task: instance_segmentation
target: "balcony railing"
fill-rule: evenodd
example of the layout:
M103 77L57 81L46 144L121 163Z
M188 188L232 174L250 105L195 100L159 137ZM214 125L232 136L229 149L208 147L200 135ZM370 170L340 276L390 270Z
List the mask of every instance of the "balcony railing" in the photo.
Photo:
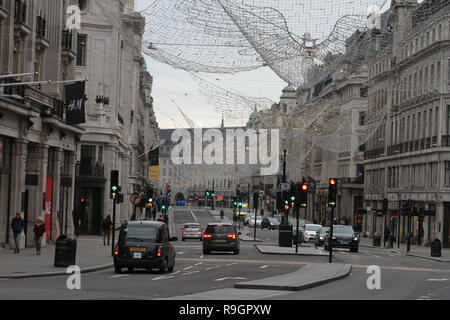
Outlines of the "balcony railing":
M76 175L79 176L100 177L104 178L104 165L100 165L99 163L94 164L82 163L78 162L76 166Z
M39 38L44 39L46 35L46 19L41 16L37 16L36 27L36 34L37 38Z
M72 49L72 32L68 30L63 30L62 33L62 49L64 50L71 51Z
M25 3L20 0L15 0L14 18L14 22L17 24L25 24L26 20L26 16L27 6Z
M406 142L391 146L388 146L388 156L402 153L411 152L415 151L428 149L436 147L437 141L437 136L430 137L421 139L413 141ZM442 145L445 146L444 143L450 143L450 136L442 136Z
M362 178L339 178L337 179L340 184L364 184L365 179L363 178L365 177L360 177Z
M4 95L10 96L13 98L17 98L21 99L18 97L24 98L25 96L25 90L26 86L20 85L22 86L10 86L4 87ZM6 79L1 82L7 84L21 82L10 78L8 79Z

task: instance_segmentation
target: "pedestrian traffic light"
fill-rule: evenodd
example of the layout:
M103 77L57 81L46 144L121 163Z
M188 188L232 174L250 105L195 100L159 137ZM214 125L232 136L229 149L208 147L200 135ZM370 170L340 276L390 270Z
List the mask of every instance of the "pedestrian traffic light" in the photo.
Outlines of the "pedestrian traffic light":
M329 181L328 203L329 206L333 208L337 207L336 206L337 188L337 181L335 178L331 178Z
M110 199L116 199L117 195L119 191L119 171L115 170L113 170L111 171L110 182Z

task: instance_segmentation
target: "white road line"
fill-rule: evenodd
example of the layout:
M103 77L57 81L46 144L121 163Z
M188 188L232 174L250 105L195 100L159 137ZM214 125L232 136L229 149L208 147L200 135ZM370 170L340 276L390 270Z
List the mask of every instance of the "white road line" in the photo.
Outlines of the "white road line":
M223 277L225 278L221 278L213 280L214 281L218 282L228 280L247 280L247 278L241 277Z
M222 266L213 266L215 267L210 267L204 270L206 270L207 271L219 268Z
M194 267L195 266L190 266L183 269L184 270L188 270Z
M229 264L224 265L226 266L231 266L239 264L237 263L231 263Z
M190 212L193 217L196 223L197 222L198 222L196 217L193 212L193 210L190 211Z
M186 272L180 275L184 276L193 274L201 272L199 271L189 271L187 272Z
M425 281L430 282L444 282L450 280L448 279L428 279Z
M263 269L270 267L270 265L265 265L258 268Z
M125 277L129 277L131 275L126 274L124 275L115 275L108 278L113 279Z

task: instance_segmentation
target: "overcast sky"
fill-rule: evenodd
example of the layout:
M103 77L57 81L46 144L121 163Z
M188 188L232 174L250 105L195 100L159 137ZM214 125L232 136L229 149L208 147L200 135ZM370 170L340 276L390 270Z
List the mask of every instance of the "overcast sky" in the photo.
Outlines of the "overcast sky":
M222 118L222 114L217 112L214 107L210 105L206 102L204 97L200 95L198 86L192 80L187 72L181 70L177 70L168 65L160 63L146 56L147 68L154 78L153 91L154 105L155 111L160 128L177 128L188 127L187 123L179 111L177 107L183 110L186 115L198 125L202 127L216 127L220 125ZM250 72L241 73L234 75L225 75L207 74L205 79L221 87L234 91L240 92L247 96L258 97L266 97L278 103L282 90L287 84L276 75L270 68L266 67ZM225 119L225 125L230 126L245 125L248 119ZM142 10L155 0L135 0L136 11Z

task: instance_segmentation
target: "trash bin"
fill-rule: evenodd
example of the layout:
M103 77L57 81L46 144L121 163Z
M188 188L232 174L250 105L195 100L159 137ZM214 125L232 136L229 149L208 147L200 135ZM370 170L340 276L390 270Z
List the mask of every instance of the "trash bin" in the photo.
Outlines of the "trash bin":
M441 257L441 241L438 239L434 239L431 244L431 257Z
M292 231L292 226L290 225L280 225L279 228L279 246L282 247L292 247L293 236Z
M75 265L76 255L77 239L72 236L62 235L57 238L55 246L55 254L54 267L67 267Z
M373 246L381 246L381 234L377 233L375 233L373 239Z

